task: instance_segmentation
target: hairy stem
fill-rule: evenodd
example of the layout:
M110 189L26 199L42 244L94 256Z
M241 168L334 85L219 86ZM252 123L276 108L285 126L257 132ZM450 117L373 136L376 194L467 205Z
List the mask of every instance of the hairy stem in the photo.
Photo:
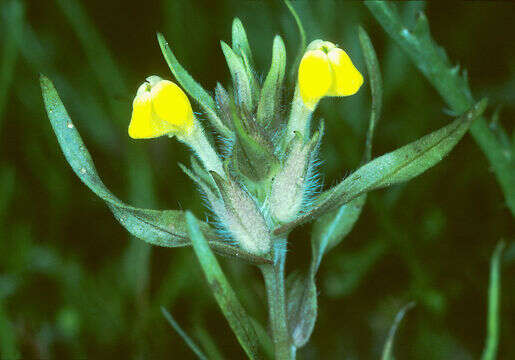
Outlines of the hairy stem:
M260 268L263 274L267 294L270 322L274 346L275 359L280 360L289 360L295 358L293 348L288 330L286 311L286 302L285 285L284 270L286 255L286 249L276 241L274 248L274 263L262 265Z

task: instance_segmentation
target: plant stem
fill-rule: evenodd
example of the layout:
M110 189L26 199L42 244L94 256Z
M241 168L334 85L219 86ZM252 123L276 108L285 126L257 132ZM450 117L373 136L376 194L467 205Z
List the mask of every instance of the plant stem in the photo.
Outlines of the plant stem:
M267 295L270 321L274 346L275 355L275 359L280 360L287 360L294 359L294 355L288 330L286 311L286 298L285 289L284 270L286 255L286 250L283 244L277 244L277 240L274 249L274 264L267 264L260 267L264 278Z

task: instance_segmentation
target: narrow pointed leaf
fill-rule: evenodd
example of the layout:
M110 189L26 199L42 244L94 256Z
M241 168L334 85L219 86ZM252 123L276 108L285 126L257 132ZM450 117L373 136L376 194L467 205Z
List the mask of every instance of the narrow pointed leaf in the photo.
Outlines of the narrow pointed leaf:
M186 212L186 218L189 234L192 240L193 247L211 289L220 308L241 345L249 358L254 359L260 358L256 332L251 321L249 316L243 308L230 284L224 274L216 258L212 252L200 228L200 224L196 218L190 212Z
M317 292L314 278L309 271L306 273L296 272L290 275L287 281L287 310L289 330L294 346L298 348L302 347L308 342L313 331L317 316Z
M371 161L360 168L336 186L320 195L312 211L294 221L275 230L276 235L285 232L300 224L318 217L336 208L349 202L368 191L407 181L419 175L439 162L447 155L463 136L470 126L473 120L482 114L486 106L487 100L482 100L460 117L448 125L392 152L386 154Z
M258 100L259 94L259 85L255 77L254 68L253 69L254 64L251 50L245 30L241 21L236 17L233 22L232 31L232 48L236 54L240 56L243 62L250 84L253 101L255 104Z
M369 36L363 28L359 26L359 37L361 46L364 56L371 90L372 100L372 104L368 130L367 135L365 153L364 158L366 162L370 161L372 152L372 144L373 134L381 113L383 92L382 78L379 65L378 59Z
M268 126L279 113L280 100L282 92L282 87L285 73L286 59L286 51L284 43L281 37L277 35L274 39L272 56L272 60L269 72L262 87L258 106L257 115L258 122L264 126Z
M491 260L490 277L490 281L488 293L487 331L486 342L481 359L482 360L495 360L497 356L499 340L500 324L500 303L501 281L501 266L502 252L505 246L505 242L500 241L496 247Z
M166 247L186 246L190 244L187 233L185 221L184 212L175 210L161 211L136 208L125 204L109 191L100 178L97 172L91 157L84 144L77 130L71 120L52 82L46 77L42 75L40 79L45 106L52 126L65 157L78 177L98 196L104 201L123 226L133 235L151 244ZM210 238L215 237L208 225L204 224L203 229Z
M212 97L208 94L200 84L196 82L179 62L173 53L169 45L164 37L161 33L157 33L157 36L160 47L164 57L169 67L177 80L187 93L197 101L208 116L208 118L216 130L222 135L226 137L232 137L232 133L222 122L215 111L215 102Z
M181 337L192 351L196 354L199 359L204 360L208 360L207 356L205 356L200 348L179 325L168 311L163 307L161 307L161 311L163 315L168 322L172 327Z
M239 18L234 18L232 26L232 47L235 52L241 56L247 58L252 64L252 54L251 50L245 30L241 21Z
M235 53L231 47L221 40L221 47L231 74L235 90L235 96L237 103L242 105L249 113L253 111L254 106L252 86L250 78L242 58Z
M394 360L393 353L393 343L397 329L399 325L407 311L408 311L416 305L412 302L407 304L400 310L396 316L393 324L389 332L387 340L384 347L382 356L380 360Z

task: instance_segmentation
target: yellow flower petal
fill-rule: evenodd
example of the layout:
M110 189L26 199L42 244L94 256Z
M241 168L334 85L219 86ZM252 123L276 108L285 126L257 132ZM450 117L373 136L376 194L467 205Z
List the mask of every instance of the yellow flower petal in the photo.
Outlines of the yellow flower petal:
M329 51L328 56L329 60L334 76L333 83L327 94L331 96L347 96L355 94L359 89L363 83L363 77L352 62L350 58L344 50L338 48L334 48Z
M149 85L148 83L144 83L138 90L137 95L133 102L133 108L131 120L128 130L129 136L134 139L152 138L161 136L174 130L174 126L159 119L152 115L152 110L151 93L147 89Z
M321 50L309 50L304 55L299 66L298 79L298 83L301 96L305 106L312 110L314 109L320 98L326 95L330 88L333 82L333 74L326 53Z
M166 80L162 80L151 88L152 107L154 112L161 120L170 124L178 131L182 131L189 133L193 128L193 113L190 102L185 94L177 85L170 81Z

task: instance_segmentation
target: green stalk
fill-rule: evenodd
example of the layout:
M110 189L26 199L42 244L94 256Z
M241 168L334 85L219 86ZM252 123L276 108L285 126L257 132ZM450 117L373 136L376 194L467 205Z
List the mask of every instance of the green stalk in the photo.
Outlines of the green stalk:
M286 250L280 241L276 241L274 248L274 263L260 266L264 278L268 302L270 323L272 331L272 335L274 346L275 360L289 360L295 358L288 329L286 310L285 280L284 271L286 256Z

